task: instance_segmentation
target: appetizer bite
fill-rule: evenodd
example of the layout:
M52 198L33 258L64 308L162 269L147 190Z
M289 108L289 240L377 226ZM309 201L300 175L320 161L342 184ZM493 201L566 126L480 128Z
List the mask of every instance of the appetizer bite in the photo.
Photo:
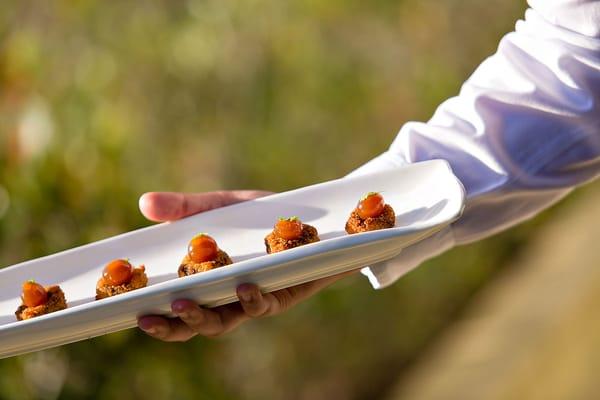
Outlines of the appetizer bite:
M395 223L395 213L392 207L385 203L383 196L377 192L369 192L359 201L357 206L352 212L345 226L346 232L350 234L383 229L394 227Z
M96 300L98 300L127 292L147 286L148 280L145 272L145 268L143 265L134 268L128 260L124 259L119 259L112 261L105 266L102 277L98 280L96 288Z
M310 243L316 242L320 240L316 228L310 225L302 223L298 217L294 216L289 218L280 218L274 227L273 231L264 238L267 253L274 253Z
M207 234L201 233L194 237L190 242L188 246L188 253L183 259L179 267L178 272L179 277L187 276L217 268L227 265L232 264L232 261L228 254L220 249L214 239Z
M53 285L45 287L37 283L33 280L28 280L22 286L22 296L21 294L22 303L15 312L16 318L20 321L68 308L67 307L65 296L59 286Z

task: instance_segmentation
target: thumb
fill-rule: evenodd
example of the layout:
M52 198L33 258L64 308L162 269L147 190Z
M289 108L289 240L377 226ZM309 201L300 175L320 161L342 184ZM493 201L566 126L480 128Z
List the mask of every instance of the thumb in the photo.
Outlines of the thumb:
M192 215L213 209L244 201L249 200L268 195L270 192L262 191L242 190L240 191L223 191L200 193L194 194L171 192L151 192L143 194L139 200L139 207L142 213L147 219L158 222L170 221L177 220Z

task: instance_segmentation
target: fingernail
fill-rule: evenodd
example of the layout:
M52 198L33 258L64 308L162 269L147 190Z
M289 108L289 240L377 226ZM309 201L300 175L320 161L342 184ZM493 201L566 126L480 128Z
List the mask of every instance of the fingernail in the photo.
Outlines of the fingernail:
M251 302L252 300L252 295L250 293L244 292L239 294L242 301L247 302Z
M238 287L238 295L241 301L246 302L251 302L253 299L253 291L247 284L243 284L239 286Z
M252 301L252 294L250 291L244 290L240 290L238 294L240 296L240 300L241 300L246 303L248 303Z
M181 300L176 300L178 301L174 301L171 306L173 312L179 315L185 311L188 306L187 301Z

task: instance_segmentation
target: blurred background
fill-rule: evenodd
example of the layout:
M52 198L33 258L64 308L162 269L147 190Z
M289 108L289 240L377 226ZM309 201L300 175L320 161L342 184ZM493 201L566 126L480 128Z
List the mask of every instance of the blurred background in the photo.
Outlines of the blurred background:
M0 266L9 265L148 225L137 210L137 198L147 190L204 191L220 189L251 188L280 191L342 176L386 149L404 121L428 119L439 102L457 93L460 85L522 15L527 4L521 0L357 0L239 1L199 0L154 2L81 0L43 2L7 0L0 9ZM592 227L600 194L597 183L584 189L532 221L486 241L453 250L414 271L388 289L374 292L363 277L348 278L283 316L249 323L233 334L214 340L198 338L185 344L160 344L134 329L54 349L0 361L0 399L109 399L240 399L517 398L574 393L575 388L597 394L600 386L588 373L600 368L599 329L589 311L599 307L600 279L592 267L600 258L581 249ZM569 366L569 381L556 369L540 395L538 373L555 365ZM564 237L581 238L566 246ZM563 268L579 272L573 279ZM547 389L555 382L563 392Z

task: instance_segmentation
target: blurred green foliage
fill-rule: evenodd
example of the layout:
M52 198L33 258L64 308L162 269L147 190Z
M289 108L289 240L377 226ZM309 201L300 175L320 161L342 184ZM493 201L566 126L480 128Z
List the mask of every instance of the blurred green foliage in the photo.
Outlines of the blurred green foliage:
M405 120L426 120L439 102L456 93L461 83L524 12L524 1L510 0L294 1L252 0L233 2L213 0L136 2L132 1L60 0L47 2L5 1L0 11L0 264L4 266L147 225L137 210L137 196L151 190L200 191L228 188L258 188L279 191L342 176L384 150ZM443 327L450 323L472 294L523 244L539 220L497 238L453 251L429 263L382 292L374 292L362 277L350 278L279 318L252 322L227 337L215 340L199 338L183 345L155 342L134 329L55 349L0 361L0 399L66 398L155 399L369 399L379 397Z

